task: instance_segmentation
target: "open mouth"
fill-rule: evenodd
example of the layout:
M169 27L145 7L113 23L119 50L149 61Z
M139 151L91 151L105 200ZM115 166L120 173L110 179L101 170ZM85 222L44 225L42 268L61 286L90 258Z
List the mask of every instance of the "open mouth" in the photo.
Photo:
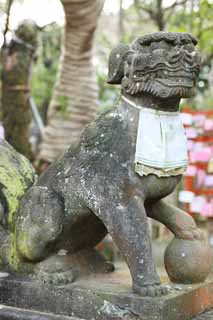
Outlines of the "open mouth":
M176 77L174 78L157 78L154 80L160 83L160 84L165 85L169 87L179 87L192 88L194 85L194 81L192 79L180 78Z
M182 68L180 68L176 71L163 68L159 68L155 70L150 72L144 72L140 70L134 72L134 80L137 81L142 81L153 80L158 82L163 85L165 85L169 87L179 87L192 88L195 84L196 75L196 71L187 71Z
M154 66L147 66L143 67L143 69L137 68L134 70L134 74L138 77L145 76L145 75L159 73L168 74L172 76L174 76L177 74L186 74L196 77L199 71L199 66L197 65L192 66L188 65L187 66L185 65L171 66L163 64L164 63L160 63Z

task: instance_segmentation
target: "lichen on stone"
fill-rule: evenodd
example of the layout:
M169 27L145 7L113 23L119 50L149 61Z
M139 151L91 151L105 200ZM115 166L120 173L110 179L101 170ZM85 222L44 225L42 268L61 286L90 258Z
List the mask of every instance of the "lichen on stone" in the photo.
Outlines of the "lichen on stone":
M6 224L5 228L9 230L10 237L9 254L8 252L9 258L8 259L10 265L17 265L16 257L17 258L15 239L16 228L15 227L15 223L20 202L27 189L32 186L36 179L36 175L34 169L28 160L23 156L18 153L5 141L1 139L0 144L0 177L1 199L4 199L5 205L6 220Z

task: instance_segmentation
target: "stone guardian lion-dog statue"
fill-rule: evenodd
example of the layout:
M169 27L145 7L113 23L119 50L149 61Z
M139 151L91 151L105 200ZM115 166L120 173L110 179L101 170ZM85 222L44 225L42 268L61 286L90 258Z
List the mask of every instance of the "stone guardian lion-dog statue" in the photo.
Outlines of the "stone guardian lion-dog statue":
M102 113L84 130L78 144L73 146L57 161L51 165L36 181L30 168L27 176L31 177L18 195L14 192L12 196L19 202L11 217L8 201L8 185L4 186L4 175L0 174L1 186L1 209L2 225L9 237L5 236L4 245L1 253L9 256L7 268L20 272L32 273L42 279L56 284L70 282L82 274L93 272L112 272L113 268L94 248L109 232L130 270L134 292L143 296L158 296L167 292L166 287L161 284L153 261L148 223L148 216L166 225L176 236L166 251L165 259L166 267L172 281L190 283L203 281L208 274L210 265L209 248L202 234L191 216L179 209L166 203L163 198L173 192L186 168L187 160L186 139L180 119L179 104L181 99L193 96L195 92L196 80L200 67L200 56L195 50L196 41L193 36L187 33L171 33L159 32L140 37L130 45L121 44L112 50L109 60L109 84L121 85L121 97L116 107ZM3 141L1 146L8 151L11 157L8 166L21 166L13 161L19 155ZM187 258L193 269L188 270L184 264ZM16 174L24 176L25 172L21 170ZM66 254L56 254L62 249ZM180 251L185 254L179 255Z

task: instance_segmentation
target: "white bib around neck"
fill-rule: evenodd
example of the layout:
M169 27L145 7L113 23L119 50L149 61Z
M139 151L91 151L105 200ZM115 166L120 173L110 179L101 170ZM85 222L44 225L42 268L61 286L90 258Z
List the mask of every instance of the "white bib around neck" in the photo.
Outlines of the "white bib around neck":
M187 140L179 112L168 112L146 108L137 105L122 95L122 99L135 108L139 109L139 117L137 133L135 160L135 171L141 175L155 174L158 176L166 176L183 174L188 164L187 147Z

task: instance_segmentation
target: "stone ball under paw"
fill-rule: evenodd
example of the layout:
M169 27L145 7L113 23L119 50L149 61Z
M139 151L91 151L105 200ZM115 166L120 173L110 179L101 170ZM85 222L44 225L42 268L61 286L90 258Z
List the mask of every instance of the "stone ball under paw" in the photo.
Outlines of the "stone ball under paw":
M203 282L209 274L210 270L210 247L207 240L187 240L176 238L174 238L168 246L165 252L164 261L165 263L165 267L171 281L177 283L189 284Z

